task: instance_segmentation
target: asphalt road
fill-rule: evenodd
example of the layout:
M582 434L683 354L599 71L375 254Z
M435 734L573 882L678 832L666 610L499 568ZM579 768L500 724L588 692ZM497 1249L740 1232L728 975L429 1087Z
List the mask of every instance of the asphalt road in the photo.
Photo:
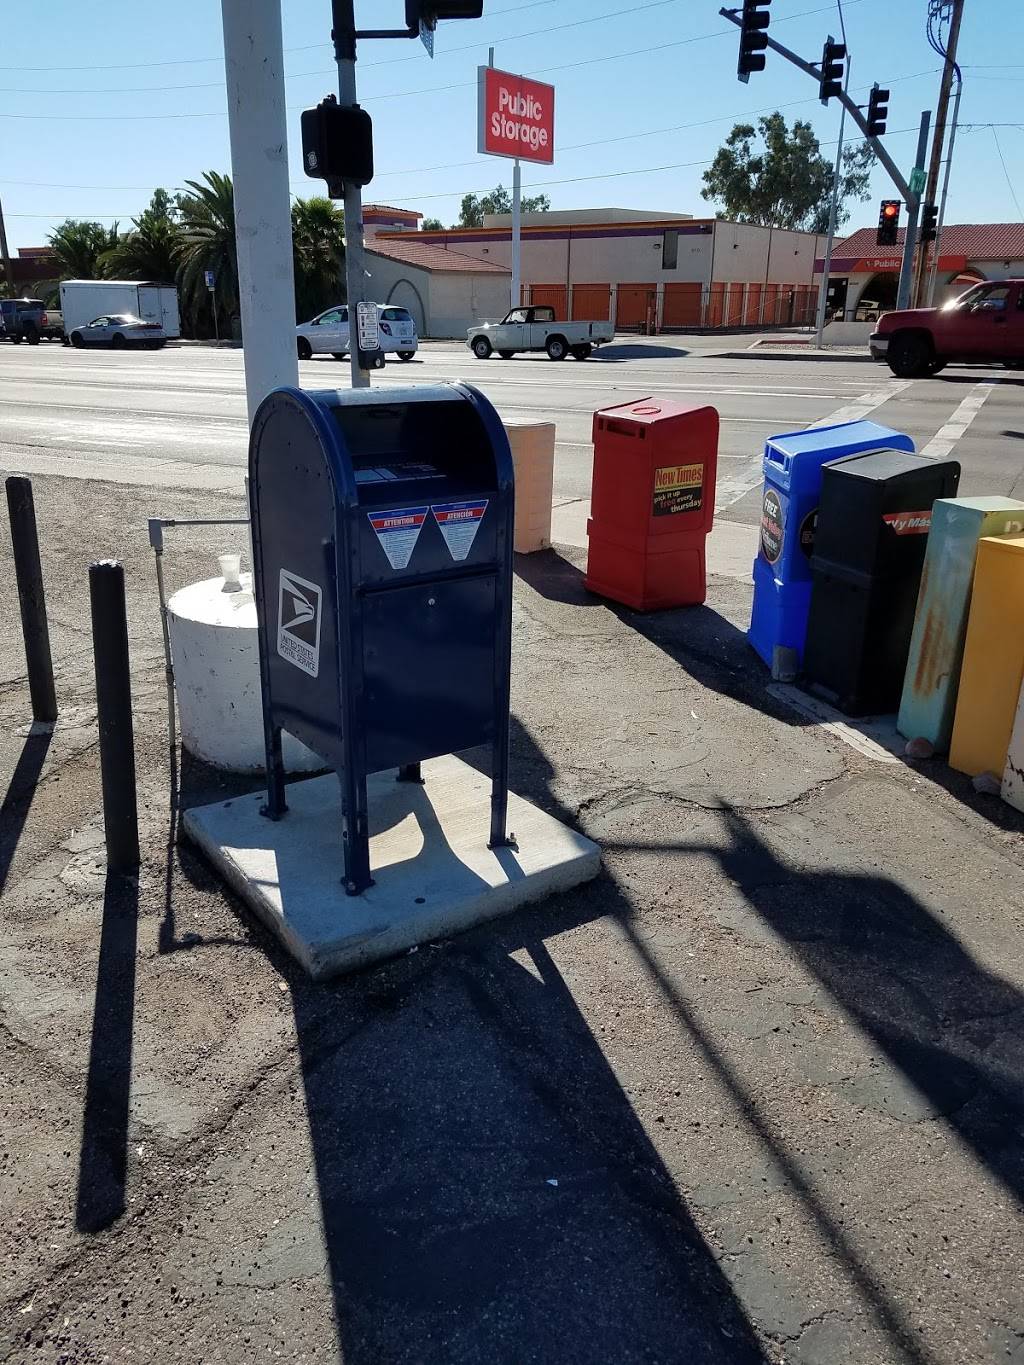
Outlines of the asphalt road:
M727 519L751 523L759 517L760 455L766 437L777 432L866 416L910 433L932 455L952 454L964 467L961 491L1024 495L1024 417L1019 406L1022 378L1003 371L952 366L936 379L903 382L861 356L821 357L754 347L745 337L619 341L588 361L554 365L543 356L479 362L458 344L428 343L414 362L390 364L373 382L388 387L466 378L481 386L507 420L551 420L557 425L556 505L589 499L592 415L596 409L651 394L687 402L708 401L718 409L722 421L717 506ZM0 346L0 463L8 469L158 486L239 491L247 457L242 352L192 346L170 347L159 353L80 352L49 345L36 348ZM320 357L299 365L303 387L348 385L348 365Z

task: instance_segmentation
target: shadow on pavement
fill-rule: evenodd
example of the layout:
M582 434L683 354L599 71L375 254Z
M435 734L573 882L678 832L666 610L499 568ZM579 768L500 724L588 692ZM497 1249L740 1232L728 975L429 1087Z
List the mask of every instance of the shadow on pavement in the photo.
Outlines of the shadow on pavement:
M819 353L808 346L803 353L775 350L770 347L756 347L754 348L728 352L718 352L716 358L721 359L763 361L767 360L783 362L796 361L819 363L853 363L878 364L867 354L851 348L852 354Z
M551 549L514 557L514 572L522 581L547 600L609 611L627 626L666 653L685 673L707 688L797 728L818 727L822 723L813 716L790 707L766 690L771 682L769 672L749 644L745 632L707 605L641 613L588 592L583 583L583 572ZM927 760L901 760L917 775L935 784L992 824L1009 831L1024 832L1024 815L997 797L977 792L969 777L950 768L942 756ZM869 734L875 717L846 718L837 713L837 718L859 732Z
M628 343L613 342L603 345L596 350L590 358L598 360L604 363L641 359L672 358L682 358L691 354L691 350L685 347L656 344Z
M841 1008L887 1057L891 1070L836 1082L835 1088L852 1104L910 1120L942 1120L1017 1202L1024 1200L1024 1151L1018 1138L1024 1115L1024 1075L1018 1061L1024 1050L1024 996L1015 986L977 962L953 932L898 882L883 876L798 870L777 857L739 811L725 811L733 844L724 851L697 843L606 843L604 847L657 852L714 854L728 878L761 919L783 940Z
M297 981L293 988L302 1069L338 1332L339 1357L350 1365L406 1361L422 1365L487 1362L692 1360L718 1365L766 1362L750 1325L542 941L581 922L555 900L550 906L448 944L426 945L415 956L328 988Z
M1024 1077L1018 1061L1024 1053L1024 997L1015 987L977 962L950 929L898 883L884 876L796 871L778 858L738 812L727 815L733 843L722 859L722 868L762 919L785 941L844 1011L885 1054L896 1076L895 1086L873 1077L850 1081L845 1088L851 1103L874 1105L884 1112L942 1119L1016 1201L1024 1201L1024 1152L1018 1139L1024 1115Z
M11 776L0 809L0 894L2 892L26 822L36 789L53 738L52 725L36 722L25 740L22 750Z
M137 877L108 872L104 893L90 1051L83 1119L75 1223L80 1231L91 1233L104 1229L124 1212L135 990L138 907L139 894Z

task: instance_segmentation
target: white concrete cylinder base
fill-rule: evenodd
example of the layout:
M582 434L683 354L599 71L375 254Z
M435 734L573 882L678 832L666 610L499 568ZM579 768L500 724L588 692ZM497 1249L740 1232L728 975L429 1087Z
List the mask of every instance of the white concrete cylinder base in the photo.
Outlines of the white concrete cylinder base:
M241 591L225 592L223 577L193 583L175 593L166 604L182 744L189 753L217 768L239 773L265 772L265 763L256 612L250 574L240 575ZM287 733L282 736L285 767L291 772L309 772L325 766L320 757Z

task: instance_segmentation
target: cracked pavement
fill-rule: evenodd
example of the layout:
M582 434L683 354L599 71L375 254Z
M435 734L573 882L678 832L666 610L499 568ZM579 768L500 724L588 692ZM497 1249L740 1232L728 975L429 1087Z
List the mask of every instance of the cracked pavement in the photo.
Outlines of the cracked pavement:
M162 658L146 517L240 514L239 498L44 477L34 479L62 717L52 737L25 734L28 702L12 572L0 574L0 734L8 780L0 836L0 1115L6 1140L0 1166L0 1356L10 1362L413 1362L661 1362L942 1365L1024 1361L1020 1266L1024 1079L1024 822L937 763L878 765L772 697L742 635L749 611L749 585L713 578L707 608L642 616L590 599L580 587L580 551L549 552L517 560L511 772L514 789L601 842L605 867L598 881L507 919L328 985L310 985L170 828ZM137 881L104 878L86 568L101 555L126 562L144 865ZM211 574L233 536L180 530L167 548L171 586ZM186 804L253 786L181 760Z

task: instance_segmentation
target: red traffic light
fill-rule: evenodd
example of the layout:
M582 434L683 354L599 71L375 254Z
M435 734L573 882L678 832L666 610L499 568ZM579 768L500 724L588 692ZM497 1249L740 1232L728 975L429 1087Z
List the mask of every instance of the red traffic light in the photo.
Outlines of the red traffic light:
M883 206L883 215L887 218L892 218L898 215L899 209L897 204L889 203Z

